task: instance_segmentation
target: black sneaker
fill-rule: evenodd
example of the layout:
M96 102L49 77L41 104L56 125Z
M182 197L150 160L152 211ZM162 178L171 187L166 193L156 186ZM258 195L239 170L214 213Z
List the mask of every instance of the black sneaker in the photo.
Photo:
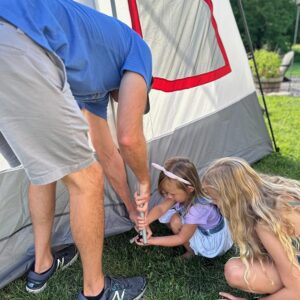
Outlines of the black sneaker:
M136 300L141 299L145 291L146 287L146 279L140 276L127 278L114 278L109 276L105 276L105 280L104 291L100 299L98 300ZM87 298L81 293L77 296L77 300L86 300Z
M61 250L54 254L54 260L52 266L46 271L42 273L38 273L34 272L34 263L31 269L28 273L27 276L26 289L28 292L36 294L42 292L46 287L48 279L58 270L61 269L63 270L74 263L78 257L78 252L76 246L73 244Z

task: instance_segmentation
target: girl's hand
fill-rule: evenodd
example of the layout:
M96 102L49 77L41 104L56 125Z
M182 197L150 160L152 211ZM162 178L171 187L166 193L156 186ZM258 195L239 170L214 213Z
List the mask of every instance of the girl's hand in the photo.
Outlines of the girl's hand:
M245 298L236 297L228 293L224 292L220 292L219 295L225 298L219 299L218 300L226 299L229 300L248 300Z
M149 238L147 235L147 244L144 244L143 239L138 236L136 236L135 240L134 240L137 245L142 246L149 246L154 244L152 242L154 241L155 237L152 237L150 234ZM152 232L151 233L152 235Z
M147 236L147 240L148 240L152 237L152 233L153 234L151 229L150 226L147 226L146 229Z
M147 227L143 227L142 229L146 228L146 231L147 239L151 238L152 234L153 234L151 229L150 226L145 226ZM140 229L135 227L135 229L138 233L141 229ZM138 236L137 237L138 239Z
M139 236L141 235L137 235L134 240L135 243L140 246L146 246L149 244L144 244L143 240L144 239ZM147 241L148 243L148 240Z

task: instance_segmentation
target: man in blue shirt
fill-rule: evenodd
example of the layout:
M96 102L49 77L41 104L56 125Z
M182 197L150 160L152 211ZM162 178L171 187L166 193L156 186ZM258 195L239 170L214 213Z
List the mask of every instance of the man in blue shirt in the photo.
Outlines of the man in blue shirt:
M35 265L28 275L26 289L31 292L38 293L44 289L49 278L61 264L71 264L77 254L66 257L53 257L51 250L51 232L53 221L54 208L55 182L59 179L63 180L70 192L70 218L73 237L81 256L84 284L83 293L79 294L78 299L114 299L118 297L124 299L139 299L145 291L145 279L141 277L115 279L102 274L103 218L103 177L100 165L94 161L92 151L89 147L86 134L88 127L74 98L84 110L90 126L90 132L93 143L103 167L113 186L127 205L130 201L128 186L123 193L126 177L122 158L113 143L106 121L106 112L109 94L113 94L118 103L117 135L121 153L125 161L133 171L139 184L140 194L145 197L141 202L147 205L150 195L150 181L147 163L147 154L142 125L142 119L151 79L151 57L150 50L140 37L123 23L70 0L45 0L41 1L29 0L1 0L0 8L0 131L22 164L32 183L29 193L29 204L35 236Z

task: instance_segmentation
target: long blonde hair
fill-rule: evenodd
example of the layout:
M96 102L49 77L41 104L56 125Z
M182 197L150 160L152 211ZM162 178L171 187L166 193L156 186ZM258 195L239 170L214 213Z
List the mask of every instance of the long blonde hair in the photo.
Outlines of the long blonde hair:
M261 223L267 226L275 235L281 243L291 263L299 267L295 262L296 249L293 245L292 237L295 236L295 229L287 218L284 217L281 210L290 211L297 208L290 205L288 202L293 201L300 201L300 183L294 180L290 180L282 177L259 174L243 159L231 157L214 160L207 168L204 172L201 178L202 185L208 186L214 189L220 197L218 205L222 214L228 219L232 237L239 249L241 259L246 267L245 278L246 280L249 269L249 263L256 259L262 263L263 259L270 257L258 238L255 229L256 224Z
M158 182L158 190L161 195L163 195L163 187L166 180L171 180L175 182L177 187L182 190L188 193L188 187L190 186L194 188L194 191L189 193L189 199L184 205L185 210L184 212L185 214L194 203L196 198L200 195L201 191L200 186L200 181L199 176L197 170L195 166L188 158L184 157L173 157L167 160L166 160L164 164L164 168L168 171L191 183L191 185L189 185L168 177L161 171L159 175Z

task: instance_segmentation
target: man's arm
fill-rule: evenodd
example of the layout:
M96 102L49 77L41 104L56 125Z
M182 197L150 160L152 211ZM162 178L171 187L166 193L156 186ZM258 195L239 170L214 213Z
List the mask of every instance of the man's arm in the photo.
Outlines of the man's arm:
M140 203L148 203L150 196L150 177L148 167L148 161L146 141L143 132L143 115L145 107L147 95L147 87L144 78L139 74L131 72L126 72L122 79L118 97L117 131L118 140L122 156L135 175L139 184L139 190L140 196L145 198Z

